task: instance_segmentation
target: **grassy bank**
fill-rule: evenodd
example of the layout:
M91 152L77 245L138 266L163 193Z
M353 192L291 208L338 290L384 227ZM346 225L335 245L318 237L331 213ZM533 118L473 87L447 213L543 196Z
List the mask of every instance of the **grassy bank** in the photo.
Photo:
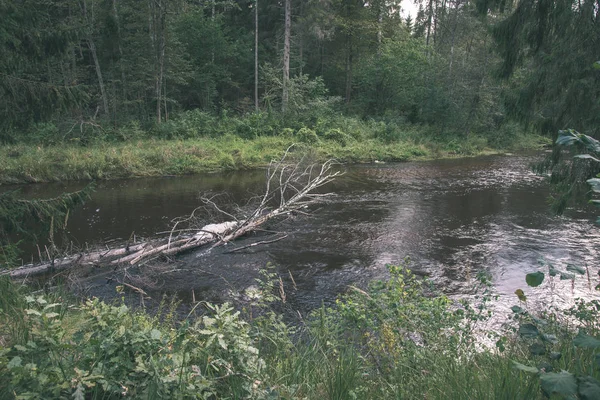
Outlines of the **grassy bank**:
M183 319L175 318L174 307L164 306L153 316L122 304L108 305L94 299L79 303L65 300L64 295L25 295L6 280L0 283L0 398L54 399L67 397L93 399L139 398L260 399L523 399L565 398L597 399L600 392L599 345L599 302L580 302L569 311L546 310L530 315L526 302L513 307L514 314L504 330L485 329L491 297L485 277L480 278L474 303L451 301L402 267L390 267L390 280L372 283L367 290L353 288L332 308L321 308L297 324L286 323L279 311L286 306L280 285L286 285L276 274L266 271L253 301L231 306L200 303ZM481 348L476 344L483 335L496 341L496 348Z
M292 138L278 137L267 137L248 140L230 136L216 139L210 138L166 141L158 140L142 140L124 143L99 143L89 147L69 146L34 147L25 145L8 146L0 150L0 158L4 160L0 168L0 183L40 182L87 179L106 179L130 177L192 174L196 173L262 167L273 159L279 158L288 147L294 142ZM336 158L342 162L402 161L426 156L431 153L423 146L412 143L385 144L374 140L368 140L343 146L335 142L328 142L311 145L302 143L296 151L304 153L309 152L317 159Z
M269 120L250 121L230 118L225 120L199 113L187 115L148 131L143 131L135 125L108 132L89 132L76 137L61 135L53 128L50 134L32 133L25 142L0 147L0 184L73 180L104 179L149 176L178 175L227 170L262 167L275 158L279 158L292 143L298 143L296 154L310 154L315 161L334 158L344 163L381 162L474 155L492 152L539 148L546 141L542 137L524 134L515 134L500 142L483 136L462 137L455 135L435 136L424 126L369 122L346 117L333 119L327 123L310 124L313 128L300 125L291 128Z
M73 180L104 179L150 176L179 175L226 170L255 168L263 166L273 159L280 158L286 148L296 141L291 137L261 137L254 139L243 139L232 136L227 137L178 140L140 140L121 143L99 143L89 146L62 145L39 147L24 144L5 146L0 149L0 184L13 183L42 182ZM352 141L344 145L332 140L324 140L310 144L300 142L297 152L311 153L317 161L334 158L343 163L356 163L380 161L403 161L419 159L473 155L504 150L491 148L484 144L467 148L420 143L411 140L387 143L374 139ZM532 138L522 149L540 148L540 138Z

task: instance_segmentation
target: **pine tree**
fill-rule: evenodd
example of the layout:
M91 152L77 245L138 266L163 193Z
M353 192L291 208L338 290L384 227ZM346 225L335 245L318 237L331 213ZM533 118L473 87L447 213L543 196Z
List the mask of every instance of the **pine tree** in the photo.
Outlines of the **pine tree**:
M94 185L90 184L80 191L63 194L57 197L49 199L36 199L26 200L19 197L17 191L10 191L0 194L0 267L10 267L16 264L18 253L17 247L10 240L11 236L17 234L33 242L37 241L41 235L48 235L52 241L55 232L66 227L70 211L76 207L84 203L94 189Z
M542 132L556 135L559 129L574 128L596 136L600 133L600 74L595 73L593 66L600 52L600 15L597 11L597 2L593 0L521 0L513 13L494 28L494 37L503 60L499 73L504 78L514 77L514 89L507 93L507 105L511 114L524 123L536 127Z

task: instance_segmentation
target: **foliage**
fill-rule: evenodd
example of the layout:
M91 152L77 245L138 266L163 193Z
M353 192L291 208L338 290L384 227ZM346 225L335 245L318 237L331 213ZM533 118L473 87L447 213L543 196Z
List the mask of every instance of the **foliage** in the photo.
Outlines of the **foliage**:
M517 130L506 127L515 108L513 97L532 81L526 64L507 82L496 81L492 73L501 61L494 48L507 58L505 45L491 41L490 27L498 22L498 31L517 20L518 36L531 31L520 26L535 26L535 15L521 13L523 5L504 23L505 12L512 12L512 4L474 0L458 1L425 0L415 19L399 16L400 1L312 1L292 3L292 43L290 64L289 103L285 115L279 115L282 92L281 38L284 30L282 4L222 0L203 2L157 0L141 8L136 0L108 1L51 1L29 0L19 3L0 1L0 12L7 16L0 24L0 96L0 141L7 143L27 143L31 145L94 144L98 142L134 141L147 136L176 139L220 136L227 132L247 139L275 135L283 129L311 128L321 137L330 129L339 129L357 139L355 133L330 120L380 118L398 125L420 124L412 128L436 131L441 142L447 136L484 136L490 141L509 143ZM564 29L577 42L593 30L588 21L582 33L576 29L579 19L566 19ZM588 75L575 85L585 89L586 98L595 96ZM581 66L580 58L563 56L556 63L565 72L564 64ZM398 130L392 127L385 131L385 141L397 142ZM570 110L577 108L577 93L574 87L568 100ZM256 107L253 99L256 72L258 76ZM258 48L254 49L255 27L258 31ZM256 49L259 57L255 68L253 54Z
M594 135L598 132L599 123L598 119L599 77L593 66L600 49L598 41L589 39L598 37L599 30L598 17L595 11L597 4L593 1L545 1L521 0L517 5L513 13L495 26L493 34L502 60L498 73L502 76L515 78L515 85L507 92L506 101L508 113L525 123L537 127L540 131L555 135L558 130L574 125Z
M2 387L10 389L10 393L18 393L20 398L42 398L47 399L68 397L117 398L128 396L139 398L210 398L218 392L245 397L252 392L253 377L260 377L261 362L249 336L249 327L229 305L209 306L211 313L192 324L184 324L175 329L170 321L158 323L159 318L132 311L126 305L112 306L92 299L66 314L65 304L60 302L50 303L46 297L27 296L25 310L29 332L27 341L2 351L0 361Z
M426 55L425 49L422 43L411 39L407 34L388 39L383 43L380 53L374 54L363 61L357 72L356 83L358 91L355 107L364 115L373 116L387 114L406 116L410 122L420 122L419 109L425 101L428 84L427 79L432 75L432 66Z
M311 144L318 143L319 139L315 131L309 128L304 127L306 128L301 128L296 134L296 136L300 142Z
M596 185L598 181L595 177L600 171L600 144L596 139L573 130L560 131L553 153L534 168L539 172L550 173L550 183L554 186L556 194L553 204L554 209L559 213L563 212L569 204L576 203L589 198L591 193L598 193L600 188ZM598 204L595 200L591 200L593 204ZM564 151L565 148L572 151ZM591 185L591 191L588 190Z
M597 351L600 347L600 341L593 336L600 334L600 328L598 324L600 313L597 300L587 301L579 299L573 307L563 311L547 307L540 313L533 314L519 306L513 306L514 320L519 323L518 333L521 346L528 349L529 363L513 362L515 369L538 376L541 390L547 396L558 395L562 398L594 399L600 395L600 366L597 362L598 358ZM536 287L541 284L545 276L544 272L538 271L525 277L529 286ZM548 267L551 282L558 273L554 266L541 259L541 267ZM585 269L568 263L566 269L582 275L586 273ZM570 275L570 279L575 279L575 275ZM576 335L573 328L579 330ZM531 366L534 362L538 367Z
M153 316L120 303L109 305L95 299L78 304L56 295L28 295L17 290L6 280L1 281L0 304L0 385L19 398L119 398L123 396L142 398L315 398L341 399L362 398L427 398L435 399L490 398L541 399L548 395L593 399L597 397L600 374L597 353L600 348L599 303L580 300L575 307L563 312L551 308L538 315L521 307L513 307L514 315L503 335L487 325L490 314L488 303L493 299L488 278L482 274L477 281L475 298L458 302L436 292L430 283L417 277L408 270L408 260L402 266L389 266L389 280L373 282L365 291L354 286L330 308L324 306L316 310L299 325L290 324L281 312L274 310L285 308L282 279L274 266L263 271L249 303L243 303L244 312L237 312L230 304L216 305L199 302L184 320L176 320L172 309ZM487 335L497 342L497 351L476 344ZM193 317L198 309L206 310L198 317ZM578 334L572 326L581 326ZM573 324L563 317L576 319Z
M16 264L18 253L16 246L10 243L11 235L20 234L34 241L40 233L48 236L53 243L53 236L55 232L65 227L67 223L69 212L74 208L82 204L94 189L94 185L90 184L80 191L64 194L58 197L49 199L33 199L27 200L18 198L16 191L10 191L0 194L0 267L10 267Z

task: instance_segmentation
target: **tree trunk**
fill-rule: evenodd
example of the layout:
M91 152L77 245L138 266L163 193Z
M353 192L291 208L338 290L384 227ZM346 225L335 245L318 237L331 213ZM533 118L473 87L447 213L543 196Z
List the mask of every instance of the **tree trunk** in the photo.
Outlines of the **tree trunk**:
M215 0L212 0L211 5L211 22L213 22L214 24L215 16ZM212 46L211 51L211 63L214 64L215 60L215 51L214 46Z
M478 81L477 87L475 93L471 102L471 106L469 112L465 125L465 133L468 137L470 135L471 127L471 123L477 111L481 98L481 91L484 86L485 80L487 76L487 72L489 56L489 52L487 48L487 35L484 39L483 46L484 51L486 52L484 60L483 68L480 69L481 77Z
M456 0L455 7L455 11L454 22L451 35L450 52L450 56L448 74L448 83L450 83L451 78L452 74L454 58L454 49L455 45L456 33L458 26L458 17L460 1Z
M113 0L112 4L114 16L117 27L118 46L119 56L119 67L121 75L122 104L124 113L127 114L127 84L126 75L124 67L124 59L122 44L122 36L118 11L117 4L117 0Z
M155 83L156 117L159 124L162 122L162 108L164 80L164 69L166 46L166 3L160 0L151 1L151 32L150 32L153 48L155 51Z
M87 9L87 4L85 0L82 3L82 11L85 22L87 26L87 30L88 32L86 40L87 44L92 56L100 90L103 107L103 110L106 115L110 115L109 114L108 100L104 83L100 64L97 55L96 47L94 41L92 37L94 26L94 18L93 7L91 17L89 17Z
M383 33L382 31L383 27L383 8L382 6L383 0L378 1L378 12L377 33L377 37L378 49L377 51L378 57L381 53L381 48Z
M345 72L346 72L345 102L349 104L351 97L352 84L353 74L353 53L352 38L351 34L347 34L347 47L346 68Z
M283 67L283 82L282 105L282 112L286 113L289 99L289 79L290 57L290 48L291 26L291 0L285 0L285 23L284 44Z
M254 97L255 109L258 113L259 109L258 86L258 77L259 79L258 70L258 0L255 0L255 13L254 17L255 21L255 38L254 61Z
M427 48L429 46L431 29L432 24L433 12L433 0L429 0L428 7L428 16L427 29L426 40L426 44Z

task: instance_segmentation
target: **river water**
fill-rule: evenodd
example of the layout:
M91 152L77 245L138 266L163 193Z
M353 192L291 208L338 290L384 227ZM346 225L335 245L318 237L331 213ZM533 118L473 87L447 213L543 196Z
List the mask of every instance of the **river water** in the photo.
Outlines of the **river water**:
M530 165L537 157L508 155L434 161L348 166L343 175L325 189L336 194L325 203L310 209L310 216L297 215L287 220L269 225L268 229L289 234L285 240L226 255L227 248L193 252L180 257L167 266L145 268L143 286L155 298L162 292L175 293L185 302L194 299L220 300L231 290L239 291L253 284L259 269L271 263L281 275L288 301L294 308L306 311L332 301L350 285L364 286L368 281L386 276L386 264L399 263L408 255L412 261L411 268L418 274L431 277L443 291L451 295L468 295L474 286L477 273L483 270L490 276L501 307L507 307L517 302L513 292L518 288L542 302L570 302L577 296L595 296L593 288L598 282L599 229L594 225L594 210L571 210L566 218L552 215L547 202L549 190L544 180L530 171ZM78 245L121 242L133 235L147 237L168 229L173 218L189 214L199 203L198 196L223 193L216 201L224 205L243 204L261 191L266 176L263 170L169 178L138 179L100 182L91 201L71 215L68 233ZM563 271L567 263L590 267L590 278L582 277L574 282L556 280L536 289L526 288L524 275L544 268L536 262L542 256ZM22 189L26 196L51 196L67 190L77 189L77 184L26 185ZM88 294L106 296L114 291L114 284L103 272L102 279L89 278L84 285ZM257 234L228 246L240 246L271 237ZM205 215L206 221L211 223L213 216Z

